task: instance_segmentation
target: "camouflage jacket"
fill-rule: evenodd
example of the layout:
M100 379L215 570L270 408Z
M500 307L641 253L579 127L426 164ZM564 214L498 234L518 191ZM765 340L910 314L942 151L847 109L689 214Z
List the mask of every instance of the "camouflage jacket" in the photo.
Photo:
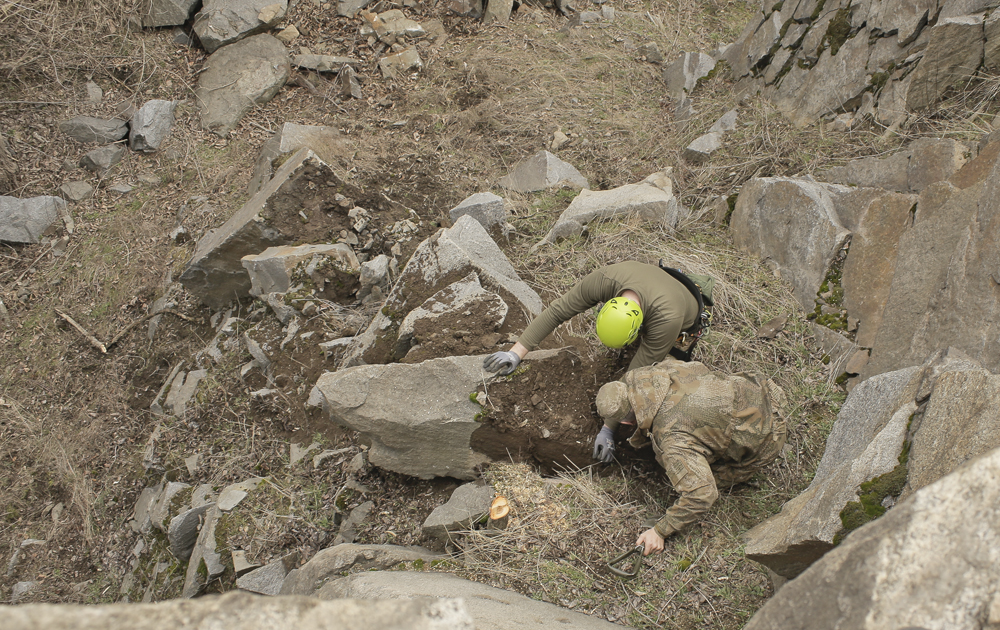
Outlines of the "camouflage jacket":
M761 466L770 462L780 453L785 441L786 429L784 420L772 410L772 400L783 401L783 392L772 382L756 374L748 373L725 375L710 370L699 362L668 361L627 373L624 379L638 427L630 442L637 447L651 439L658 461L664 468L675 490L680 496L655 526L656 532L665 537L699 520L718 498L717 483L730 486L745 481Z

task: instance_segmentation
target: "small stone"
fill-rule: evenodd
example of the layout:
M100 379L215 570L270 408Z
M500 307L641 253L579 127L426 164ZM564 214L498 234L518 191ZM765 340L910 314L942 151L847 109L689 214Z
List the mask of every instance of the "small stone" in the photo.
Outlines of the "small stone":
M299 30L294 25L290 25L283 29L274 36L285 45L289 45L297 39L300 35Z
M364 452L360 452L346 465L345 470L348 474L357 475L362 473L366 470L368 465L366 455Z
M92 81L88 81L85 86L87 93L88 101L95 104L100 103L103 99L104 94L102 89L97 84Z
M103 174L109 170L120 162L125 153L125 146L118 144L111 144L95 149L87 153L80 161L80 166L92 172Z
M109 190L123 195L127 194L133 190L133 187L127 184L118 184L109 187Z
M642 57L645 57L646 61L653 63L663 63L664 58L657 45L655 42L650 42L639 47L638 52Z
M74 203L86 200L92 198L94 190L92 186L88 183L83 181L64 182L57 191L59 196L68 201Z

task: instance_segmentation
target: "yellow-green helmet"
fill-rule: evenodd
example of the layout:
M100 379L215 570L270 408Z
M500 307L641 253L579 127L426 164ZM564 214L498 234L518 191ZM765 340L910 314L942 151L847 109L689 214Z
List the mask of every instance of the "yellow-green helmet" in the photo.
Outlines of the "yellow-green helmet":
M643 319L643 315L637 303L622 297L616 297L606 302L596 318L596 329L598 336L603 344L611 348L620 348L633 342L638 335Z

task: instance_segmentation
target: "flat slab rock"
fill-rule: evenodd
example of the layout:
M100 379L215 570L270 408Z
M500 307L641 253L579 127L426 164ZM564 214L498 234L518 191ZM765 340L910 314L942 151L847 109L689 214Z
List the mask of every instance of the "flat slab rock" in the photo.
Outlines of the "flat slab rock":
M288 574L281 588L281 595L313 595L328 582L339 579L346 572L354 570L381 570L390 569L404 562L429 561L446 557L420 547L405 547L390 545L365 545L345 543L322 550L306 563Z
M371 601L338 600L324 601L304 596L263 597L246 593L235 592L222 595L211 595L192 600L176 600L147 604L78 605L62 604L36 604L0 607L0 624L7 630L30 630L40 628L48 630L108 630L122 628L137 630L236 628L243 630L382 630L386 628L406 628L410 630L474 630L475 626L465 603L457 599L432 597Z
M268 102L286 82L291 72L290 61L284 45L271 35L261 33L222 48L210 55L199 78L195 94L201 108L201 127L225 138L236 126L242 117L255 106Z
M374 571L354 574L328 584L315 594L321 601L341 598L382 600L386 599L439 597L443 594L463 599L476 627L494 630L551 630L554 626L587 630L622 630L622 626L597 618L526 597L520 594L469 581L448 573L393 571Z
M554 188L566 187L580 189L589 189L589 184L587 180L576 168L560 159L550 152L542 150L517 166L512 173L503 177L497 182L499 186L522 192L534 192Z

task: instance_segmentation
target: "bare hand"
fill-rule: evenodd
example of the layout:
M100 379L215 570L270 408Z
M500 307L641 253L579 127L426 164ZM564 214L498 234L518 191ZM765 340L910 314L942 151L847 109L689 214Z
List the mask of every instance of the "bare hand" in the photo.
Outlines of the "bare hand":
M642 545L645 547L643 555L647 556L651 554L661 553L664 548L664 538L659 535L653 527L639 535L635 546Z

